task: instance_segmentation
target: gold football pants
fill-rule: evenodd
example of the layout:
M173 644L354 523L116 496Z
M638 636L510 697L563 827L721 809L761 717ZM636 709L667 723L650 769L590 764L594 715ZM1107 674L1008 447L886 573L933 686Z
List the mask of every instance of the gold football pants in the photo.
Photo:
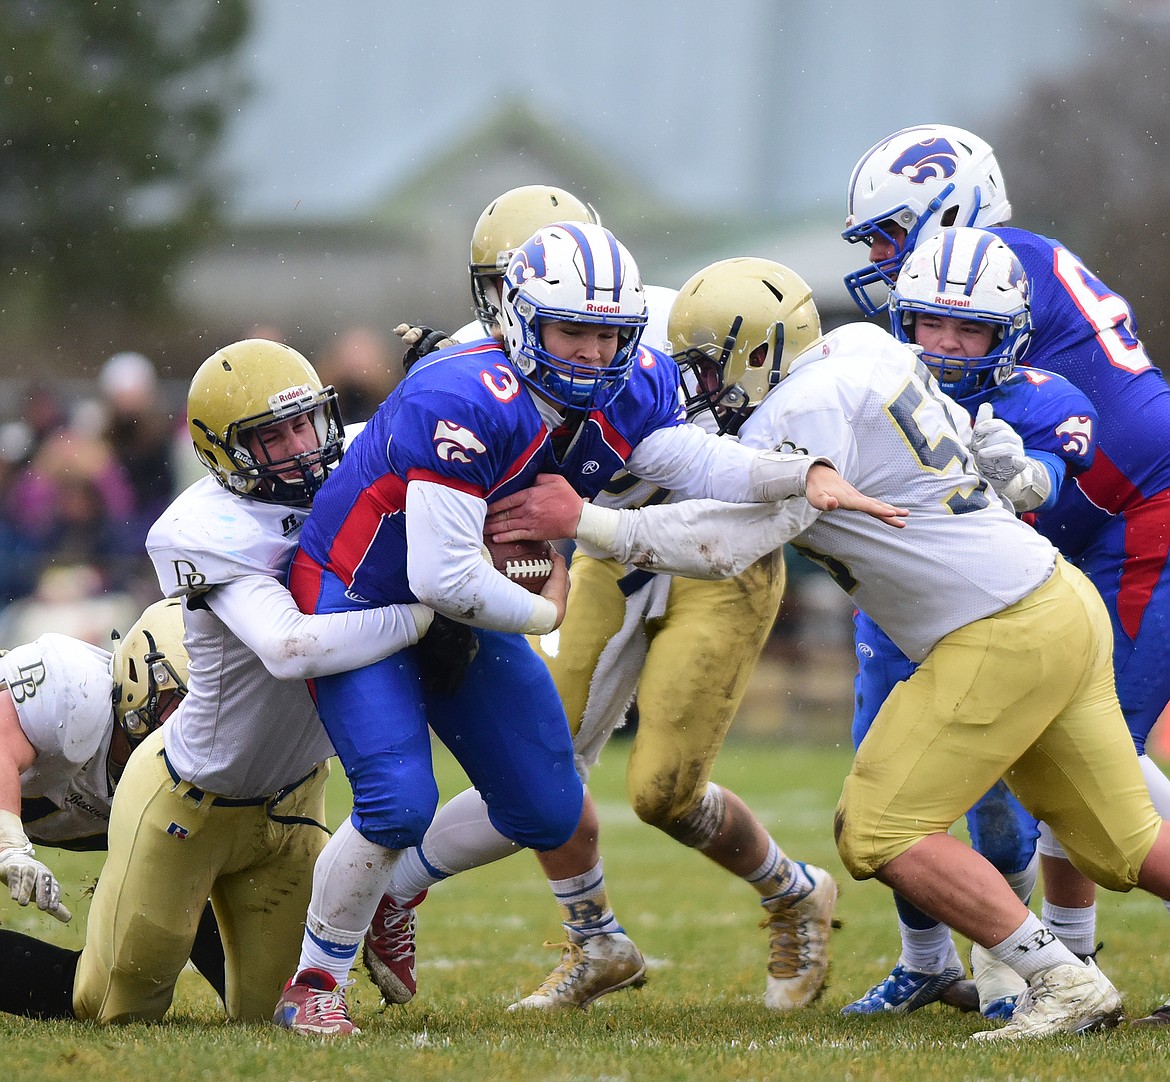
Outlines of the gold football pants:
M786 580L783 554L778 551L758 561L736 578L711 582L673 577L664 615L647 621L648 654L637 685L638 725L627 767L627 787L631 805L642 820L663 829L687 815L704 798L713 763L743 697L750 676L775 620ZM575 736L579 730L597 660L608 641L622 625L627 600L617 585L626 569L616 561L595 559L578 553L571 564L572 585L556 657L545 657Z
M74 988L76 1017L106 1023L160 1019L170 1006L178 976L188 959L203 908L210 897L225 948L227 1016L244 1021L269 1021L285 981L296 969L316 858L328 837L324 825L324 791L328 768L324 763L295 788L256 803L231 802L174 780L162 754L162 732L156 731L133 753L117 789L110 820L108 856L96 887Z
M869 877L925 835L947 831L1001 776L1030 812L1050 825L1074 865L1097 882L1115 891L1131 889L1160 828L1114 689L1111 625L1097 589L1077 570L1060 559L1049 580L1011 607L945 635L909 679L895 686L858 750L837 809L838 848L847 869L857 878Z

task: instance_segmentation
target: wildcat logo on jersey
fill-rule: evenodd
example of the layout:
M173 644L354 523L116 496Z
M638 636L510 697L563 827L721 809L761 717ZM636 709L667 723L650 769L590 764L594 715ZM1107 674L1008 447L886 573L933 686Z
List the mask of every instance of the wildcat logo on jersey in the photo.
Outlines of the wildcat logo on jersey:
M441 420L437 423L433 439L437 456L445 461L469 464L472 460L471 455L486 453L487 447L474 432L456 424Z
M19 704L35 697L38 687L43 684L46 677L46 671L42 660L31 664L21 666L18 672L18 679L8 681L7 685L14 701Z
M1074 416L1067 419L1055 428L1056 435L1061 438L1061 446L1066 452L1082 456L1087 455L1092 445L1093 439L1091 418L1084 416Z
M948 141L943 138L931 138L918 143L908 148L894 160L889 170L891 174L904 176L913 183L921 184L932 179L943 179L951 177L956 171L958 163L958 155Z

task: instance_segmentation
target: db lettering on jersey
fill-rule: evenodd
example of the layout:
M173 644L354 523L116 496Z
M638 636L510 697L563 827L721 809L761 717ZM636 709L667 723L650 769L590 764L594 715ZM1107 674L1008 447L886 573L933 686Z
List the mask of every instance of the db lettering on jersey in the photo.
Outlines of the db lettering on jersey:
M14 702L19 704L35 697L38 687L44 683L46 676L46 672L43 660L19 667L17 681L9 680L7 685Z
M448 421L439 420L432 438L437 456L444 461L470 463L474 454L485 454L487 447L472 430Z

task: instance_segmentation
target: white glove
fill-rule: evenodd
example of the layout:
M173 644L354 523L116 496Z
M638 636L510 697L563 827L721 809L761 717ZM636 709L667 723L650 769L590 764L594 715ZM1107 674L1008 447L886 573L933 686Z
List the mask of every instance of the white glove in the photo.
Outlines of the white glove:
M50 869L42 863L35 859L32 845L27 843L22 846L0 850L0 873L7 881L12 897L18 904L25 906L33 902L42 910L64 923L71 921L72 913L60 902L60 886Z
M1028 459L1021 437L1007 422L993 417L993 406L985 401L979 408L973 428L971 446L977 468L985 476L993 482L1007 482L1025 469Z

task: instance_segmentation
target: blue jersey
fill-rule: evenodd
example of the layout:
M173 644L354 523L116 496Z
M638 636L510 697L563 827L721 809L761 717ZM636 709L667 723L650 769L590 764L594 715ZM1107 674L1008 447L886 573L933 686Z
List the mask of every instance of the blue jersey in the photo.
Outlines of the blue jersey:
M315 498L313 510L301 534L301 551L346 584L356 603L386 604L414 600L406 577L405 495L408 481L425 480L450 486L490 502L530 486L538 473L560 473L581 495L592 499L623 466L634 448L651 432L683 423L677 364L664 354L642 347L627 384L611 404L586 414L573 440L557 455L552 432L504 352L491 340L444 349L410 371L358 435Z
M1063 375L1089 398L1099 413L1098 451L1093 466L1079 481L1087 503L1114 515L1141 501L1170 490L1170 387L1136 336L1135 318L1127 301L1111 291L1083 265L1080 259L1054 240L1021 229L1002 227L993 230L1022 262L1029 280L1034 331L1024 362Z
M1084 500L1075 479L1090 469L1095 457L1099 420L1096 409L1083 392L1062 376L1040 368L1017 368L1011 376L964 399L962 404L974 418L983 402L992 404L995 417L1004 420L1019 434L1029 455L1047 460L1058 472L1059 487L1046 502L1044 511L1028 516L1030 521L1068 557L1076 547L1066 528L1069 518L1068 508L1081 509Z

